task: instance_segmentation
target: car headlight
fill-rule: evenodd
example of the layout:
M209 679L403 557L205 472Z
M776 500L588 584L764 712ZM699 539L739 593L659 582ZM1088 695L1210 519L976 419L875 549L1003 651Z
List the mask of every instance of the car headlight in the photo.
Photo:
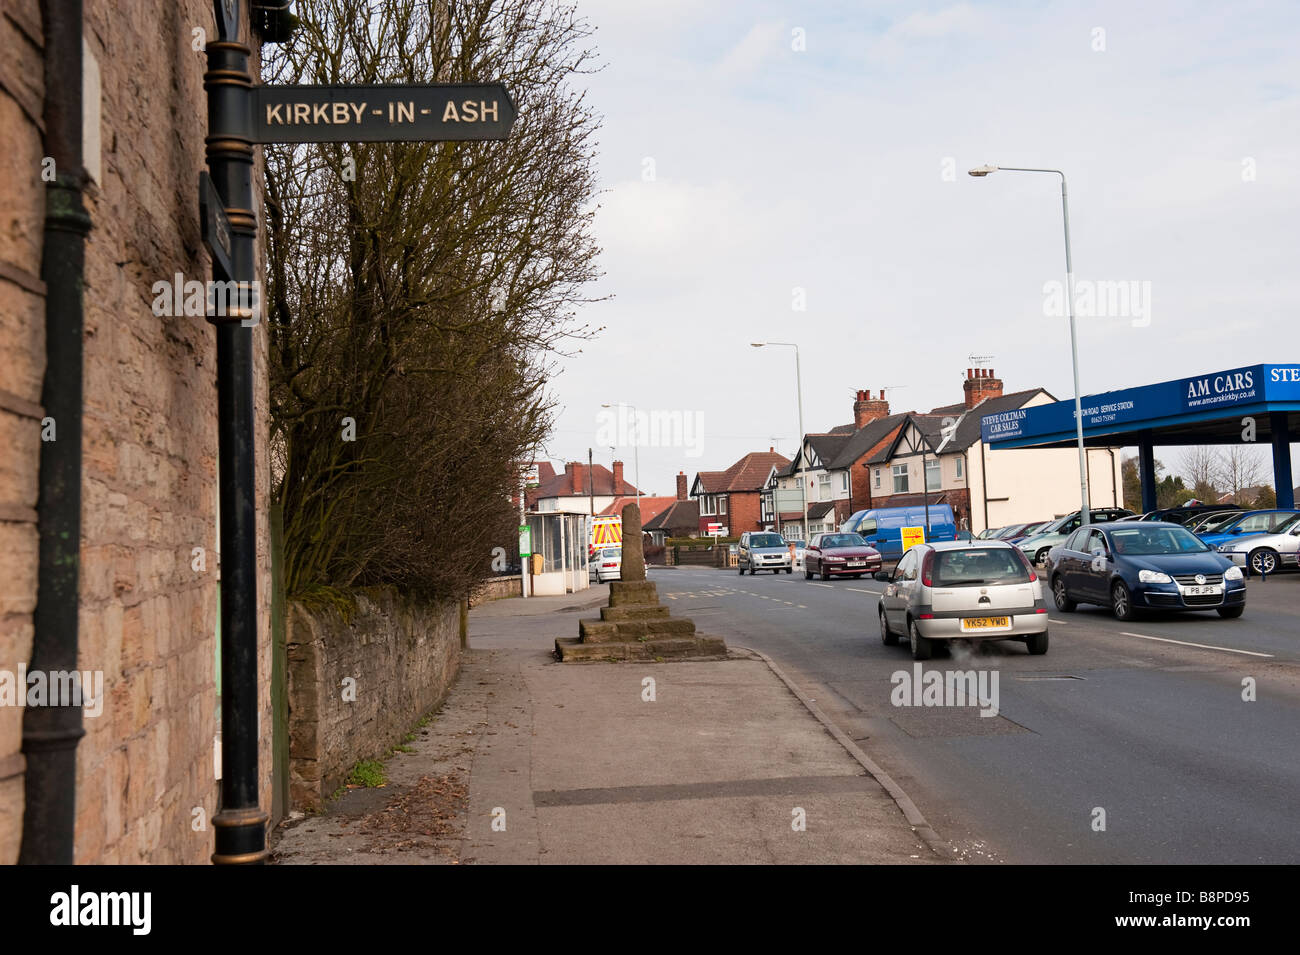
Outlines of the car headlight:
M842 562L846 559L843 557L833 556L829 556L824 559L828 562Z
M1140 570L1139 575L1140 582L1145 583L1156 583L1161 584L1172 583L1172 578L1167 574L1162 572L1147 570Z
M1243 573L1241 569L1235 565L1226 569L1223 576L1225 581L1235 581L1243 579Z
M1235 545L1231 543L1220 544L1217 550L1222 553L1227 553L1232 551Z

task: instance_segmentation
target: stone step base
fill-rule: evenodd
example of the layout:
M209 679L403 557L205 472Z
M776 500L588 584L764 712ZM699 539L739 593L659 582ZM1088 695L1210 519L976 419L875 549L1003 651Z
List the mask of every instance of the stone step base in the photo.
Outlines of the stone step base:
M584 643L578 638L556 638L556 654L562 662L639 660L643 661L721 658L726 656L726 646L722 638L696 635L691 637L656 638L644 641Z
M642 620L665 619L669 617L669 608L658 604L650 604L627 604L619 606L608 606L600 608L601 620L611 622Z
M615 581L610 583L610 606L618 606L626 604L658 604L658 598L656 584L650 581Z
M579 620L580 640L587 643L602 642L636 641L642 638L651 639L686 636L695 634L695 624L691 619L678 618L619 621L603 621L592 618Z

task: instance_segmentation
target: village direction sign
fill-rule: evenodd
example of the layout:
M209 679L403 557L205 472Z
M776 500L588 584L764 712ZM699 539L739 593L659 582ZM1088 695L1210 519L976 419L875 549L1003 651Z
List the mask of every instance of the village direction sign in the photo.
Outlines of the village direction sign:
M201 235L214 260L214 264L228 280L233 275L231 226L215 186L207 172L200 172L199 191Z
M252 91L254 141L261 143L428 141L506 140L517 113L506 89L499 84L441 84L431 85L311 86L255 86Z

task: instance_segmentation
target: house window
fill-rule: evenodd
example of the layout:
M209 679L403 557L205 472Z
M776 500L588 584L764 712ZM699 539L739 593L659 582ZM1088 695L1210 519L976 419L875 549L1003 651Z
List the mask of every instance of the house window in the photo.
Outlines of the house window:
M717 513L724 516L727 512L727 498L725 495L718 498L718 503L719 509Z
M826 473L821 473L818 478L819 484L819 501L825 501L831 500L831 482L830 475Z
M937 459L927 459L925 467L926 485L926 490L931 491L938 490L942 487L941 462Z
M702 495L700 499L700 512L702 516L710 516L715 515L713 497L710 495Z
M840 491L848 491L848 472L841 472Z
M882 486L882 469L876 468L874 471L874 487L876 490L880 490Z
M904 464L893 465L891 469L893 478L893 489L894 493L906 493L909 489L909 470L908 466L905 462Z
M964 459L960 456L955 457L956 473L956 479L964 479Z

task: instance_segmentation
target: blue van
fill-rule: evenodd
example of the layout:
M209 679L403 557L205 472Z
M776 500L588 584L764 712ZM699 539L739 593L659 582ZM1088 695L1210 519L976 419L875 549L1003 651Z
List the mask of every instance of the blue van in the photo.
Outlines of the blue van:
M877 549L885 560L898 560L902 555L901 529L905 527L926 527L926 508L923 504L913 506L876 508L859 511L851 515L840 527L840 532L860 534L869 544ZM951 507L946 504L931 504L928 509L930 530L926 533L926 541L951 541L956 539L955 519Z

